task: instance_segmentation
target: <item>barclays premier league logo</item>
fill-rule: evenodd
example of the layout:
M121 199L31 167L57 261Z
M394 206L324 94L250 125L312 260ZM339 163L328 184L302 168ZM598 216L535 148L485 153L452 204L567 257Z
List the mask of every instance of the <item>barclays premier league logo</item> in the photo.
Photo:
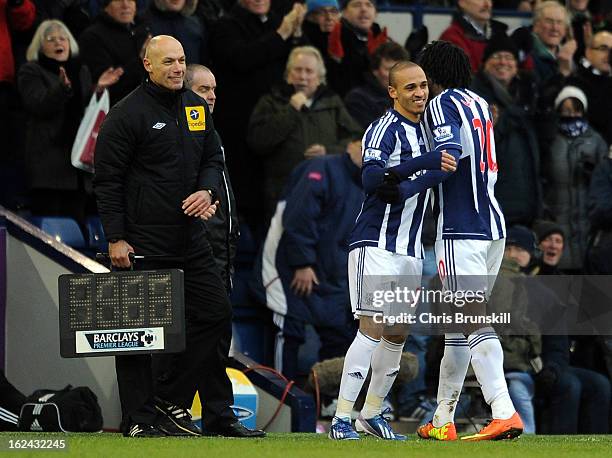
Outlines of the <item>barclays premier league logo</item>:
M83 331L77 332L77 353L107 352L114 351L143 350L142 351L164 349L163 336L163 328L151 328L149 329L127 329L115 330Z
M449 140L453 138L453 135L451 131L451 126L438 126L440 127L436 127L433 131L434 138L436 142L441 142Z

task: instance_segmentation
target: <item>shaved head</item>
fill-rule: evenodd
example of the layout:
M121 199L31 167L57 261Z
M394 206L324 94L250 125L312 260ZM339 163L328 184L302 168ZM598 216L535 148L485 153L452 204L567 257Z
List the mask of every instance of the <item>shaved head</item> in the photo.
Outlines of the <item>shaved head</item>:
M392 67L389 72L389 86L395 87L395 75L399 72L405 69L419 66L415 63L407 60L401 60Z
M184 75L186 70L186 61L184 51L180 42L171 36L163 35L158 35L151 39L146 48L143 63L151 81L159 86L172 90L177 90L182 88Z

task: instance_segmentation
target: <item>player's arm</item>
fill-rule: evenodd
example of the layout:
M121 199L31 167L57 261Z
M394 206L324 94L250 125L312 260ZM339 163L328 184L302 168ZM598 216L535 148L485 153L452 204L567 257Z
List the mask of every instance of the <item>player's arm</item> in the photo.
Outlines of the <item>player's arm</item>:
M454 158L443 151L436 151L416 157L390 168L386 167L388 158L395 148L396 141L394 131L387 127L381 137L379 125L383 118L370 126L364 136L362 143L364 150L363 154L362 183L366 194L372 194L376 192L379 186L383 184L386 175L390 173L400 181L409 177L420 170L454 170L457 166Z

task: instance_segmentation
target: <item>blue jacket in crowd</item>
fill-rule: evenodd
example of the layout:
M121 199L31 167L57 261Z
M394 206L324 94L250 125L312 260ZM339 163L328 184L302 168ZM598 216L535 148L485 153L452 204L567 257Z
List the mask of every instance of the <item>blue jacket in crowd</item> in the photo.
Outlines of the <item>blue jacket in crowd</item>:
M360 170L351 160L348 154L326 156L309 160L299 166L291 177L284 199L279 202L264 245L263 254L257 275L260 282L257 288L260 294L265 287L265 302L274 312L292 317L313 324L323 324L327 326L345 325L347 315L346 311L350 306L348 291L347 264L348 256L348 238L363 201L363 191L361 185ZM311 265L315 271L319 282L309 297L299 297L292 292L290 286L295 269Z

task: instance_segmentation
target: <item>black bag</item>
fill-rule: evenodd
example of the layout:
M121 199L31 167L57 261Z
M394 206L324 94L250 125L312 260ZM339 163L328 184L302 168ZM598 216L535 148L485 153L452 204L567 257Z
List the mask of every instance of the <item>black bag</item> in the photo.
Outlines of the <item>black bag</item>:
M24 431L100 432L103 425L103 419L96 395L87 387L81 387L73 388L69 385L61 390L38 390L28 397L21 409L19 424L19 430Z

